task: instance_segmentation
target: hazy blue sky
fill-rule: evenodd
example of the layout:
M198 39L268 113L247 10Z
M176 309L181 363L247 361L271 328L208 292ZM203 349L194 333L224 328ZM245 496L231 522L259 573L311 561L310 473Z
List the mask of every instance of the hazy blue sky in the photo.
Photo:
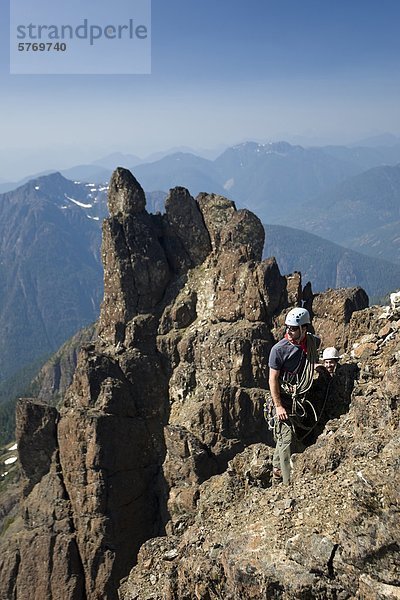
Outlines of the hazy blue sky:
M152 0L152 74L145 75L9 75L9 3L1 1L0 61L1 108L0 178L7 180L50 168L62 168L93 160L115 151L144 155L174 146L188 146L198 149L226 146L248 139L262 140L303 138L343 143L381 132L400 133L400 1L394 0ZM79 0L84 15L84 7L101 0Z

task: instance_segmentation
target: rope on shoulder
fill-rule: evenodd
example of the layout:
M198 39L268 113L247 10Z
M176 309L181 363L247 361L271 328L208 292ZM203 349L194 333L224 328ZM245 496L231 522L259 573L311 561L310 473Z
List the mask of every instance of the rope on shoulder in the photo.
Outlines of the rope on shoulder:
M290 386L290 384L282 384L287 388L292 388L286 391L292 396L292 413L291 417L297 428L302 429L306 433L297 441L302 441L317 425L324 411L329 392L331 382L328 384L324 399L323 405L318 416L312 403L306 398L306 394L310 389L313 383L315 366L318 360L318 355L315 337L311 334L307 333L307 354L304 368L297 381L296 385ZM301 421L307 414L306 404L311 408L314 419L314 424L310 426L305 426Z
M292 397L292 413L290 417L293 426L295 422L297 427L306 431L306 433L300 440L304 439L309 432L314 429L320 419L325 406L329 391L330 383L326 392L323 406L318 416L313 405L310 401L306 399L306 394L310 389L313 383L315 365L318 361L318 354L315 336L307 332L307 353L304 367L295 384L280 381L281 388L284 392ZM268 424L269 429L272 431L276 422L276 417L274 413L272 399L269 392L268 398L264 405L264 417ZM300 422L307 415L306 404L310 407L314 417L314 424L311 426L306 426Z
M285 382L281 382L281 386L284 392L292 396L295 408L299 398L307 393L306 392L312 387L315 366L318 357L315 337L311 334L307 332L307 353L304 367L297 379L296 383L293 384ZM297 411L293 410L293 414L297 414Z

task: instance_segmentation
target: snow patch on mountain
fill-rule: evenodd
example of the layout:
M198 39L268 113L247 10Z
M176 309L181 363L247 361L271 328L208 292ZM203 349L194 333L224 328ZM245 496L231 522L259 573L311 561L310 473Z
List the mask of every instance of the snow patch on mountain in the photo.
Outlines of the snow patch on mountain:
M91 204L86 204L79 201L75 199L70 197L66 194L64 194L65 198L66 198L75 204L83 208L91 208L94 206Z

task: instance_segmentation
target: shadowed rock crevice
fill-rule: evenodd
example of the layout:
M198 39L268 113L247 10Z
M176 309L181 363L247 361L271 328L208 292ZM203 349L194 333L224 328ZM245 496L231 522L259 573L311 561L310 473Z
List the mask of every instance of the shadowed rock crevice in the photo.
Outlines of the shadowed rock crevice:
M335 578L334 561L335 556L337 551L339 547L339 544L334 544L331 555L329 559L327 564L328 572L328 576L333 579Z

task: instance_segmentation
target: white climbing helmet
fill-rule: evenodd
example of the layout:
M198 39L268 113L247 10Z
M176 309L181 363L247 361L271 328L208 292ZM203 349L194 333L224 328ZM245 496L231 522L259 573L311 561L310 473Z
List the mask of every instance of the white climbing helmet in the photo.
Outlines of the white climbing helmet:
M324 349L322 357L323 360L332 359L336 359L337 361L340 357L338 350L334 347L329 347L325 349Z
M290 310L285 319L285 324L289 326L300 326L305 325L310 323L310 315L307 309L301 308L295 308Z

